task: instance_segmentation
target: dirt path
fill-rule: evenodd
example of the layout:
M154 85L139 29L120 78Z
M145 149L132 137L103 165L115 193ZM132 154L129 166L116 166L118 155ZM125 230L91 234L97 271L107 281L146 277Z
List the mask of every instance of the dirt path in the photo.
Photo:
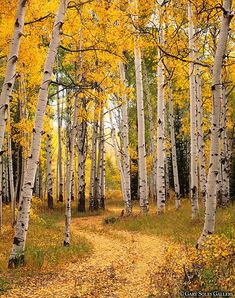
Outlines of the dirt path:
M95 297L100 298L105 297L132 298L139 298L148 297L151 293L149 275L153 263L160 263L164 254L164 250L169 244L163 239L152 236L122 231L117 231L109 227L102 225L102 216L91 216L72 220L72 224L73 238L77 235L84 236L92 243L94 250L89 258L68 265L68 270L62 270L56 278L50 278L34 285L33 278L20 288L14 288L3 297L42 298L80 298Z

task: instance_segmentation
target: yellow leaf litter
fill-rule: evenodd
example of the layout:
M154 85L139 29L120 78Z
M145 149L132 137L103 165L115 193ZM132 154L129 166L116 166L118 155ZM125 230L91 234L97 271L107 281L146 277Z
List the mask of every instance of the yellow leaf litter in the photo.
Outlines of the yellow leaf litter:
M14 298L12 297L25 298L82 298L95 297L100 298L104 297L111 298L139 298L147 297L151 294L150 283L150 277L151 267L156 263L160 264L163 257L164 251L169 244L166 240L159 237L124 231L118 231L102 225L102 217L98 216L73 219L72 226L74 236L79 235L85 237L92 243L94 250L89 258L82 259L78 259L78 262L68 264L67 269L63 267L56 277L41 278L34 277L26 280L22 286L13 288L1 297Z

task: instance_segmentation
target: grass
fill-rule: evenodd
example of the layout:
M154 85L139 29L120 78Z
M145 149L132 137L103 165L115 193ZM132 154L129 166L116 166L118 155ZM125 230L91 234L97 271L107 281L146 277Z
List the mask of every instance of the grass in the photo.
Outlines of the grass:
M9 289L13 283L17 283L23 278L43 274L53 274L57 272L59 268L62 268L65 264L77 262L83 257L88 256L92 249L91 245L85 238L71 234L71 244L68 248L63 246L64 231L64 227L63 223L64 219L64 209L63 207L50 211L39 201L33 203L34 209L32 209L29 229L27 237L27 241L25 255L25 267L14 270L8 270L7 265L9 254L11 249L14 232L10 225L10 206L4 206L4 218L2 234L0 234L0 295Z
M164 237L178 243L188 245L195 245L202 230L204 221L204 212L201 206L199 217L196 221L191 220L191 206L189 200L184 200L181 209L175 212L173 202L167 205L165 214L158 216L154 212L144 216L134 215L133 216L124 218L113 223L112 227L116 229L139 232ZM218 208L216 216L216 233L223 234L230 239L234 239L235 235L235 204L225 209L221 208Z
M52 278L65 264L78 262L81 258L89 255L92 250L91 244L85 238L71 234L71 246L67 247L63 247L64 225L64 206L56 206L56 209L51 211L46 208L41 201L34 199L29 229L27 237L26 254L25 252L26 264L23 268L15 270L7 270L7 263L12 243L14 232L10 225L10 206L4 206L4 220L2 234L0 234L0 295L8 290L13 284L17 284L30 277L35 278ZM190 201L185 199L180 210L175 211L174 202L168 202L165 214L158 216L156 214L156 204L151 206L151 212L147 215L140 216L138 202L135 202L133 207L134 215L129 217L120 217L120 213L123 208L123 204L122 199L110 197L106 204L106 211L90 212L78 214L74 206L72 212L72 217L79 217L102 216L104 224L108 224L106 232L110 229L117 229L143 233L163 237L170 241L188 246L194 246L202 230L204 219L204 212L201 206L199 218L196 222L191 220L191 210ZM230 239L234 239L235 233L235 205L225 209L218 208L216 216L216 233L223 234Z

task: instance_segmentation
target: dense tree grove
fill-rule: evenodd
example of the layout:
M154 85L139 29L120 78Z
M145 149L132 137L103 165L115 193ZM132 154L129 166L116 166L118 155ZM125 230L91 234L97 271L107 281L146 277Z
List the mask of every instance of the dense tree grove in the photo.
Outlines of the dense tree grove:
M138 200L141 216L153 210L158 218L165 213L166 207L173 199L176 213L182 206L183 201L190 200L192 221L198 219L200 207L205 209L204 228L197 244L198 249L208 236L215 232L216 212L217 207L227 208L234 198L235 158L234 154L235 50L234 24L231 0L218 1L164 0L154 1L132 0L95 0L81 1L53 0L47 1L29 0L7 1L0 0L1 7L0 18L1 27L0 36L0 83L1 87L0 108L0 229L3 229L4 205L11 205L11 224L15 234L12 240L12 249L9 253L9 268L14 268L24 264L25 249L27 245L27 233L30 226L30 209L36 200L45 201L49 209L64 207L65 217L64 238L61 234L61 242L65 247L70 245L72 206L80 213L105 210L107 193L112 190L120 190L123 198L123 210L121 216L132 216L133 206Z

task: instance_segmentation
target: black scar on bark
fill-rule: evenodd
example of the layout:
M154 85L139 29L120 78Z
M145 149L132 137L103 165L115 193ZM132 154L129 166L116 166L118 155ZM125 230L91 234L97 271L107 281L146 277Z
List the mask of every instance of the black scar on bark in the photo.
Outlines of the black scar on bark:
M71 245L67 242L65 241L64 241L64 246L67 247Z
M18 239L20 238L14 237L13 242L13 244L18 246L19 245L21 241Z
M192 189L193 194L195 194L197 189L197 187L195 185Z
M18 17L15 22L15 26L18 27L19 27L19 22Z
M212 235L213 233L209 231L208 230L208 235Z
M23 0L22 3L23 8L26 4L27 0Z
M15 54L12 58L12 62L15 63L17 63L15 62L19 59L18 58Z

